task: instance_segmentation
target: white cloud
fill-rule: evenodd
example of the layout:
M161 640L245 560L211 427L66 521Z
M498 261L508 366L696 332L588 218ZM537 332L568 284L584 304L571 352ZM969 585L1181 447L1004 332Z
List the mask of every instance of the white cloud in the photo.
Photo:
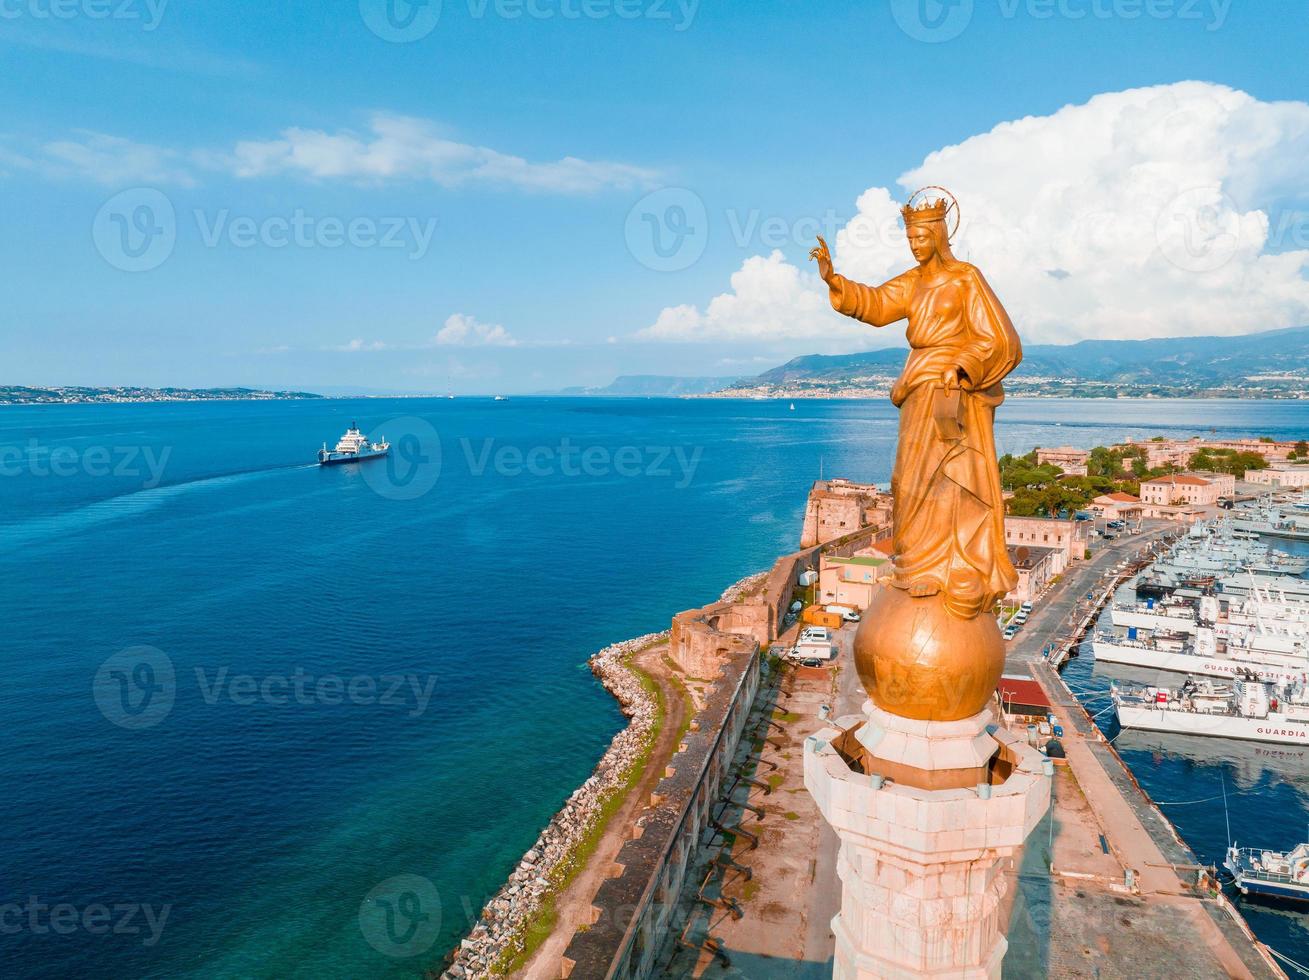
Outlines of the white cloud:
M653 325L638 332L637 339L678 342L708 340L770 341L780 339L804 339L827 342L839 340L849 349L858 348L868 337L871 328L833 317L825 287L814 273L801 270L786 262L780 251L773 251L769 257L756 256L749 258L731 278L732 291L715 297L703 312L690 304L665 308Z
M95 132L79 131L68 138L46 142L19 150L0 147L0 162L12 168L60 178L79 178L110 186L120 186L133 183L191 185L195 183L187 156L176 150Z
M344 344L329 349L342 352L368 352L385 350L389 349L389 345L380 341L366 341L361 338L355 338Z
M436 346L495 346L508 347L517 346L517 342L502 325L481 323L471 316L463 314L454 314L448 318L444 325L435 335L434 342Z
M364 137L349 131L329 132L294 128L283 131L279 140L238 142L230 160L234 173L242 178L287 174L323 179L347 178L368 180L401 179L429 180L444 186L455 186L475 181L511 185L536 190L569 193L587 193L610 187L623 189L641 186L654 179L654 171L626 164L583 160L575 157L536 163L484 147L458 142L447 137L429 120L376 113L370 123L370 133Z
M1309 221L1296 208L1309 149L1309 105L1301 102L1267 103L1226 87L1199 81L1105 94L1047 116L1022 118L935 152L898 179L900 192L874 186L858 198L858 213L832 241L838 271L860 281L880 283L912 263L898 224L899 200L925 183L947 186L961 201L964 223L955 241L956 254L982 267L1028 342L1062 342L1086 338L1240 333L1309 323ZM748 259L731 279L732 290L715 297L703 311L691 306L670 307L637 336L661 340L806 340L818 336L844 340L845 320L827 309L826 290L809 268L801 270L776 254Z
M38 143L10 139L0 146L0 169L29 171L45 176L81 178L108 185L137 183L195 185L200 174L219 173L247 179L279 177L354 181L426 180L448 188L477 183L555 193L580 194L645 186L657 177L656 171L633 165L568 157L541 163L448 138L432 121L385 114L375 114L366 137L344 130L331 133L294 127L284 130L277 140L242 140L229 150L170 148L94 132L78 132L64 139Z

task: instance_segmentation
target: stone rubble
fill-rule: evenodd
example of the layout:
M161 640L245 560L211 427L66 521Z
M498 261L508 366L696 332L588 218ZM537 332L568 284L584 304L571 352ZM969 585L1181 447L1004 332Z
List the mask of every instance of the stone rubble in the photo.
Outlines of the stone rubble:
M669 636L667 630L614 644L594 655L589 662L590 669L617 701L630 724L615 736L590 777L573 793L518 864L501 890L486 903L477 925L456 949L453 961L440 976L442 980L479 980L493 975L493 969L506 951L521 951L527 927L551 890L549 875L560 866L594 825L606 796L624 783L646 744L656 721L657 701L624 662L633 653ZM747 579L733 588L739 588L751 580Z

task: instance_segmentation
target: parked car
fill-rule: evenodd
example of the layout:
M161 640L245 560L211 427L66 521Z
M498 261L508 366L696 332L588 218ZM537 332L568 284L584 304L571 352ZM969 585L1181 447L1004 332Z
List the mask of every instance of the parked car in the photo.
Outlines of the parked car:
M1029 613L1033 608L1033 603L1029 601L1024 601L1020 607L1020 611Z
M1007 626L1003 633L1003 637L1006 641L1011 640L1017 635L1018 630L1013 626Z

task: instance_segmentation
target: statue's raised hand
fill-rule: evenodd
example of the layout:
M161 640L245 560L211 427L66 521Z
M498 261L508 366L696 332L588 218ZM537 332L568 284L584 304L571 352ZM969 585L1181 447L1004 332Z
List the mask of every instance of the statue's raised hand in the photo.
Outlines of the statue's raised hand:
M820 277L826 282L830 283L832 278L835 274L832 260L828 246L822 237L818 236L819 245L811 250L809 259L817 261Z

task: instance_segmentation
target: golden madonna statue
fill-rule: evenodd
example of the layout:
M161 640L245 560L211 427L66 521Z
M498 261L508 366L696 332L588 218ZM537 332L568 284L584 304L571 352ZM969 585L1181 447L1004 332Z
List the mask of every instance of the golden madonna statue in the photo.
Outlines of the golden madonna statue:
M877 706L906 717L953 721L979 712L995 689L1003 662L1003 647L993 615L994 604L1018 582L1004 543L1004 512L993 433L994 410L1004 400L1001 382L1021 361L1021 345L1011 321L979 269L953 256L947 220L958 204L944 197L914 205L920 191L902 211L909 245L918 266L877 287L854 282L836 273L825 240L812 253L836 311L879 328L907 318L908 360L890 395L900 412L899 438L892 480L894 572L890 589L879 590L856 640L856 656L865 685Z

